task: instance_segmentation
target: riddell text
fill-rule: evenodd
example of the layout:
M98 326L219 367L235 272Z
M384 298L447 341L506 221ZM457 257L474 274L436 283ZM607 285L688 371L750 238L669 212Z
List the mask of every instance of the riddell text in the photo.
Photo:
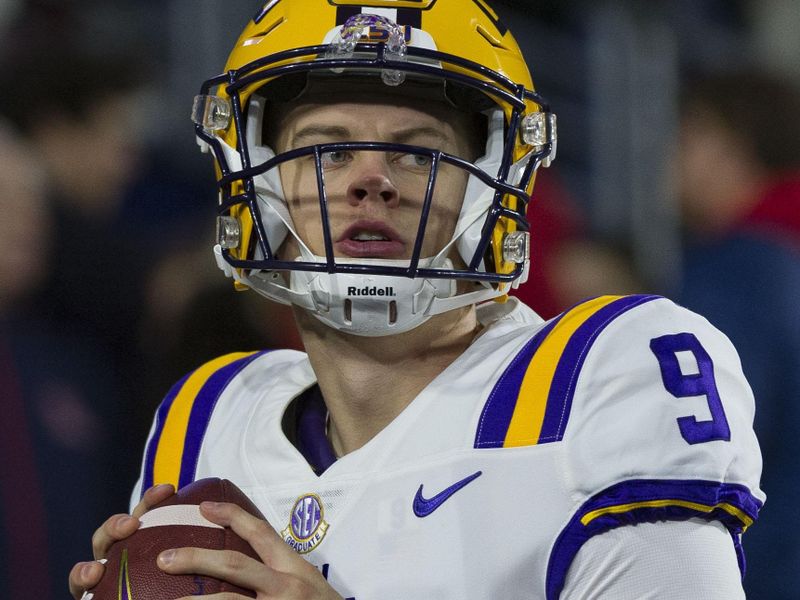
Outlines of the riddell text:
M393 287L389 287L379 288L375 286L369 287L358 288L355 286L348 286L347 291L347 296L388 296L393 297L395 295Z

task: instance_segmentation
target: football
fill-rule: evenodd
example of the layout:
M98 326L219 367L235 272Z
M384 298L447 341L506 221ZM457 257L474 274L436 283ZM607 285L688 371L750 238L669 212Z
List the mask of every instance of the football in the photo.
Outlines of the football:
M238 505L254 516L263 519L263 515L243 492L227 479L207 478L191 483L166 500L156 505L140 518L141 526L133 535L114 544L108 552L105 573L99 584L84 596L93 600L116 600L142 598L154 600L168 600L185 596L232 592L254 598L256 594L215 578L198 575L173 575L165 573L157 566L156 559L161 552L170 548L193 547L221 550L226 549L238 551L257 559L257 555L250 545L230 529L219 526L205 519L200 513L199 504L203 501L228 502Z

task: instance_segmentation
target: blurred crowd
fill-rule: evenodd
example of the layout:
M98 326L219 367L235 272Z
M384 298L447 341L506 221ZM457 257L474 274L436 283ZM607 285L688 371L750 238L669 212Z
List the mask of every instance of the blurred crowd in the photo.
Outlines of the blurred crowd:
M170 384L206 360L230 351L300 346L289 310L249 293L237 293L215 267L211 256L215 195L210 164L188 156L151 130L161 125L152 86L166 83L154 77L163 47L126 38L126 44L92 43L86 16L98 2L22 0L0 4L0 270L0 533L0 586L10 598L66 598L66 574L73 563L89 556L91 532L110 514L125 511L153 412ZM754 391L757 405L756 427L765 458L763 485L769 500L758 524L744 537L750 571L745 583L751 598L794 598L800 585L800 535L792 525L800 413L800 95L789 78L752 67L718 72L696 72L681 79L680 120L664 171L671 176L681 217L680 278L667 290L633 261L628 240L598 236L584 207L592 201L569 187L556 166L539 174L532 211L533 265L530 281L516 293L547 319L585 297L609 293L661 292L707 317L734 341ZM183 146L191 146L193 132L187 118Z

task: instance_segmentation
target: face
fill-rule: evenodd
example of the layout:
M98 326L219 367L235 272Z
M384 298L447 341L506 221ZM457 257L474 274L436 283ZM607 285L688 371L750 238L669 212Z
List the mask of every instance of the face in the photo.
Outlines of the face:
M0 313L5 306L17 301L36 286L45 272L51 227L50 216L45 203L45 191L42 186L43 173L35 169L39 159L18 141L0 131L0 155L3 159L0 163L0 210L3 216L0 220Z
M420 154L364 150L324 153L322 161L332 239L335 256L352 258L409 259L413 251L431 170L431 157ZM301 104L279 113L273 146L279 152L323 143L357 141L391 142L436 149L474 161L477 146L474 119L443 105L421 99L402 100L388 95L355 93L341 94L328 90L324 97L311 95ZM283 163L280 174L290 213L298 235L316 256L325 256L314 156ZM420 257L434 256L452 239L468 179L467 171L440 162ZM285 249L288 259L299 256L291 237Z
M142 128L136 103L137 97L130 94L120 94L100 98L87 108L85 115L75 116L65 112L57 113L52 120L44 121L38 128L39 145L45 153L48 168L63 196L68 197L74 208L95 218L109 218L119 208L123 191L137 173L142 142L141 135Z
M678 147L680 152L676 160L678 189L684 223L690 230L703 233L724 232L758 196L758 189L761 184L761 171L754 151L740 133L734 130L712 111L701 106L696 106L687 111L682 120Z

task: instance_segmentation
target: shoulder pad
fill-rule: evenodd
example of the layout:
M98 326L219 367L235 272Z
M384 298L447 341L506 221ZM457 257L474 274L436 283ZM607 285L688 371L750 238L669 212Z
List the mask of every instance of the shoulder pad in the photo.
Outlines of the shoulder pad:
M659 298L651 295L605 296L585 301L551 320L524 346L500 377L483 410L475 441L475 448L489 448L527 446L559 441L563 438L569 418L576 383L586 356L599 334L618 317L631 309Z
M742 484L754 491L758 490L761 467L760 451L753 431L754 399L743 373L738 355L728 338L701 316L662 298L622 315L607 326L585 353L571 384L571 416L564 435L574 490L588 496L624 480L637 479L699 480Z
M731 532L741 559L739 534L756 519L765 497L759 488L761 455L753 429L754 401L735 350L727 338L702 317L658 296L630 296L621 298L599 298L580 305L551 324L530 354L520 392L528 381L537 388L533 366L540 361L540 389L532 389L531 396L537 397L534 425L526 424L538 435L536 443L560 441L563 480L575 504L571 518L558 537L549 560L547 579L548 598L558 597L572 559L586 540L611 528L643 521L679 520L695 517L720 520ZM513 436L509 427L508 441L526 441L532 437ZM554 344L555 352L544 350L548 344Z
M200 447L217 401L227 386L242 370L268 351L243 353L231 353L209 361L177 382L168 393L157 410L153 432L148 442L145 453L142 478L142 493L155 484L170 483L177 489L193 481Z

